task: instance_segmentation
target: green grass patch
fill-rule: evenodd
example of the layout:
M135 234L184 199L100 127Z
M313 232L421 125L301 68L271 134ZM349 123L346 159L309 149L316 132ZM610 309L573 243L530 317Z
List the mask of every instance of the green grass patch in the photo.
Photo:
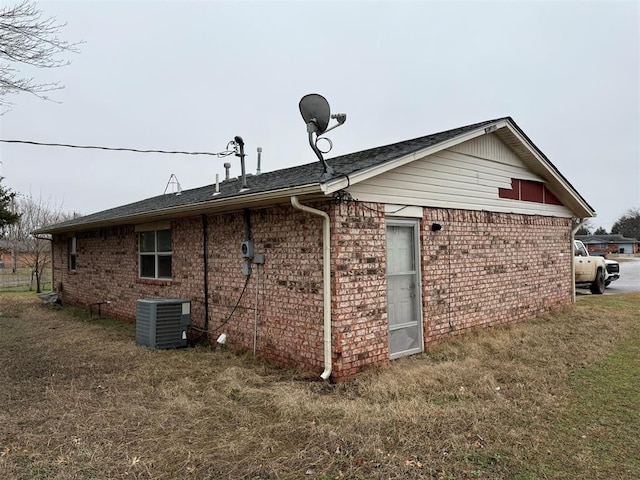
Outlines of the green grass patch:
M35 290L31 290L27 287L10 287L0 288L0 293L4 294L8 294L17 295L25 297L36 297L36 293Z
M0 287L0 292L9 293L16 293L29 294L36 295L36 291L35 282L33 287L29 287L29 285L26 285L14 287ZM41 284L41 292L47 292L51 291L51 282Z
M619 344L602 362L573 372L569 378L570 403L551 432L551 437L548 444L549 457L534 469L518 478L640 479L640 330L636 329L629 339ZM618 303L624 302L624 297L616 297Z

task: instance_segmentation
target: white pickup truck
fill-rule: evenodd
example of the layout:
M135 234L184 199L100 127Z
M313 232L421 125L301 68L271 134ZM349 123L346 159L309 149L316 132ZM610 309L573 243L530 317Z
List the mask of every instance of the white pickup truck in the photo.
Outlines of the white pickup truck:
M574 257L575 287L589 288L592 294L603 294L605 290L605 284L607 273L606 263L604 258L599 256L590 256L586 248L582 242L578 240L574 240Z
M614 281L620 279L620 267L618 262L614 260L607 258L605 254L595 253L591 252L589 256L602 256L605 260L607 273L605 279L605 287L607 287Z

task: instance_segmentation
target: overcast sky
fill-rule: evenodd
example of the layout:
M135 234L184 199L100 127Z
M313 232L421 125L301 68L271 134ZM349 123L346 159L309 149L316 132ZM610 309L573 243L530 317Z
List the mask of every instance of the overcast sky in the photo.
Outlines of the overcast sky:
M347 113L347 123L328 135L335 145L330 157L510 115L599 214L592 224L608 229L628 208L640 206L640 1L385 2L103 1L39 1L43 13L68 23L63 33L66 40L85 42L66 68L26 73L42 81L60 81L66 88L52 94L56 104L24 94L10 98L16 105L0 117L0 138L117 147L220 152L236 134L245 138L249 171L255 171L256 147L263 146L263 172L315 161L298 108L300 97L311 92L324 94L334 111ZM223 162L232 161L232 176L240 174L237 158L122 153L1 144L0 148L4 185L18 192L50 200L67 210L86 214L164 193L171 174L175 174L184 189L215 183L215 174L224 175Z

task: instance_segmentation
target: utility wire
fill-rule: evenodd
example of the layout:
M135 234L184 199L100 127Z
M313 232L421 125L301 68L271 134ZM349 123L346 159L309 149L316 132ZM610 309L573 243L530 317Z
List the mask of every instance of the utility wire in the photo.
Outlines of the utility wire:
M202 329L193 325L189 325L190 329L200 332L204 335L206 333L210 334L214 333L218 331L228 323L235 312L239 307L241 301L244 295L246 290L251 276L247 275L245 281L244 286L236 303L233 307L231 311L226 318L222 321L220 325L213 329Z
M30 145L56 147L60 147L82 149L90 149L112 151L121 151L139 153L177 154L186 155L203 155L220 157L225 157L235 153L235 150L227 150L220 152L187 151L173 151L150 149L141 149L118 147L111 147L97 146L56 143L50 143L30 141L20 140L12 140L0 139L0 142L5 143L25 144Z

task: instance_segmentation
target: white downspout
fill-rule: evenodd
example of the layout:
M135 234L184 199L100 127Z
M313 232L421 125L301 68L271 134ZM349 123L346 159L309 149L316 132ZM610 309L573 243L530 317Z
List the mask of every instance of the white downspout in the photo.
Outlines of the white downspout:
M574 250L574 246L575 234L582 226L586 219L582 218L576 226L572 229L571 240L571 261L572 267L573 289L572 302L575 303L576 301L575 272L575 259L573 258L575 254Z
M292 206L297 209L323 218L323 283L324 323L323 327L324 345L324 370L320 377L324 380L328 380L332 372L332 353L331 330L331 295L330 272L330 217L326 212L303 205L299 203L297 196L291 196L291 202Z

